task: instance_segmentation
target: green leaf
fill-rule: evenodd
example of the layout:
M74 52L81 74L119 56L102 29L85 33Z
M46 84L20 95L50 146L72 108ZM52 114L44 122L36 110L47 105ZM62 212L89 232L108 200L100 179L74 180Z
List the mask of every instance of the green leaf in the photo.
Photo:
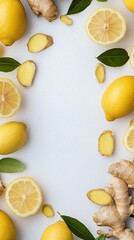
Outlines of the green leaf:
M129 58L128 54L126 50L122 48L115 48L108 50L97 57L98 60L104 64L108 66L115 67L119 67L125 64L129 59Z
M19 62L12 58L8 57L1 57L0 60L0 71L5 72L10 72L17 68L20 64Z
M0 160L0 172L5 173L16 173L24 171L26 168L26 166L21 162L16 159L12 158L4 158Z
M99 236L95 239L98 240L106 240L106 236L107 235L103 234Z
M67 13L67 15L75 14L83 11L84 10L91 4L92 0L73 0L71 4Z
M62 215L60 215L61 217L65 222L73 234L82 239L87 240L95 240L94 236L91 233L84 224L79 221L76 219L68 216Z

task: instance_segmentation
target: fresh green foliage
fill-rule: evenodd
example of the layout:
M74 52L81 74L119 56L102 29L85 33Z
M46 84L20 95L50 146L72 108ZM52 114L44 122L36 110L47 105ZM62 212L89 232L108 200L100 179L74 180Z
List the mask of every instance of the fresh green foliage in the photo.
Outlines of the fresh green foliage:
M96 0L99 2L107 2L109 0Z
M0 172L5 173L16 173L24 171L26 168L26 166L21 162L16 159L12 158L4 158L0 160Z
M83 11L84 10L91 4L92 0L73 0L71 4L67 13L67 15L75 14Z
M99 236L95 239L98 240L106 240L106 236L107 235L103 234Z
M95 240L94 236L92 234L83 223L82 223L76 219L68 216L62 215L60 215L61 217L65 222L73 234L80 238L80 239L87 240Z
M126 50L122 48L115 48L108 50L103 53L97 57L98 60L104 64L111 67L119 67L125 64L129 59L129 58L128 54Z
M0 71L5 72L10 72L16 69L20 64L19 62L12 58L8 57L1 57L0 60Z

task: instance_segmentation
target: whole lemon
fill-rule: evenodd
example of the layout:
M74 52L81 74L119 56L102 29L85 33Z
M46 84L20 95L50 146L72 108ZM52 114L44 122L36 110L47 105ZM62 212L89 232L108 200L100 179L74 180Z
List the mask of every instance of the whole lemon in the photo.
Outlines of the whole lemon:
M63 221L60 221L56 222L57 223L51 225L48 227L46 229L43 234L41 238L41 240L73 240L73 236L71 232L67 226Z
M118 118L120 118L127 115L133 111L134 109L134 76L125 76L117 79L107 88L102 97L102 106L104 110L106 118L108 121L112 121Z
M0 154L2 155L9 154L15 152L19 149L25 144L26 140L26 125L24 123L18 122L9 122L0 126Z
M134 1L132 0L123 0L125 5L130 11L134 12Z
M0 0L0 41L2 41L4 45L10 46L11 45L17 40L21 38L23 35L26 29L26 15L25 10L20 0Z
M4 211L0 210L0 239L3 240L16 240L16 230L14 224L11 219Z

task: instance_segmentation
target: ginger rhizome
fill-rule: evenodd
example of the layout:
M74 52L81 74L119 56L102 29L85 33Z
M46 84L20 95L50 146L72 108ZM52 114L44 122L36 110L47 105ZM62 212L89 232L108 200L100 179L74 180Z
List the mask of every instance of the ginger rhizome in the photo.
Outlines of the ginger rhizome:
M54 1L55 0L27 0L30 6L34 13L38 16L41 14L44 18L50 22L57 18L58 12L57 7Z
M134 215L134 204L132 204L132 197L129 193L129 188L134 188L134 161L131 162L126 160L121 160L121 161L111 165L108 171L112 176L113 174L113 178L109 187L104 190L112 197L113 201L110 205L101 207L99 211L98 212L94 214L93 219L99 227L100 226L107 226L111 228L107 234L106 235L107 238L115 237L116 239L121 240L134 240L134 231L130 230L131 229L126 228L126 221L127 219L131 214ZM103 230L98 230L99 235L103 234Z

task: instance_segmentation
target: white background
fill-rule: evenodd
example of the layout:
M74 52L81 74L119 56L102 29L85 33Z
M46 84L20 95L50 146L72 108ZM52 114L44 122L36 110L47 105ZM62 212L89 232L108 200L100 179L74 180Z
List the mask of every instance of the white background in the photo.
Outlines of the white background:
M32 176L38 183L41 187L43 192L43 203L51 203L56 213L58 211L62 214L69 215L77 218L85 224L95 236L97 228L96 225L92 220L92 214L100 208L89 201L86 196L87 191L94 188L104 187L108 185L111 177L107 172L108 167L113 163L123 158L130 160L134 157L122 146L122 138L128 126L130 121L134 116L133 114L110 123L105 120L104 114L100 104L102 95L108 85L115 79L123 75L133 75L134 71L131 68L129 63L122 67L114 69L109 67L106 68L106 82L100 86L97 82L94 73L97 62L96 57L101 53L110 48L100 46L93 43L88 38L85 32L84 27L88 15L96 8L104 5L117 8L121 10L127 20L127 33L124 39L111 47L123 47L129 51L134 44L134 33L133 28L134 14L127 10L121 0L116 1L108 0L108 3L101 3L94 0L90 6L82 13L72 16L74 22L73 26L68 27L61 23L59 19L51 23L46 22L42 17L38 18L33 14L25 0L23 0L27 15L27 30L23 38L10 47L6 47L5 52L5 56L10 56L21 62L31 59L35 61L37 65L37 73L33 85L27 89L20 86L16 79L16 71L6 74L2 72L0 76L9 77L19 86L23 97L22 107L16 115L8 120L23 121L27 124L28 132L28 140L26 145L22 149L15 153L10 155L19 159L27 165L27 170L19 174L2 174L2 178L5 185L15 178L22 176ZM1 209L5 210L13 219L17 229L17 240L39 240L45 228L60 219L57 213L53 219L48 219L43 215L41 211L35 216L24 219L19 218L13 215L7 208L3 198L0 202ZM54 37L54 44L51 48L36 54L32 54L27 51L27 43L30 36L38 32L49 34ZM112 130L115 135L116 141L116 147L114 155L111 158L101 157L97 150L97 140L102 131L107 129ZM71 1L59 0L57 2L60 14L66 13ZM132 219L127 222L132 227L134 220ZM7 120L0 120L0 124L9 121Z

